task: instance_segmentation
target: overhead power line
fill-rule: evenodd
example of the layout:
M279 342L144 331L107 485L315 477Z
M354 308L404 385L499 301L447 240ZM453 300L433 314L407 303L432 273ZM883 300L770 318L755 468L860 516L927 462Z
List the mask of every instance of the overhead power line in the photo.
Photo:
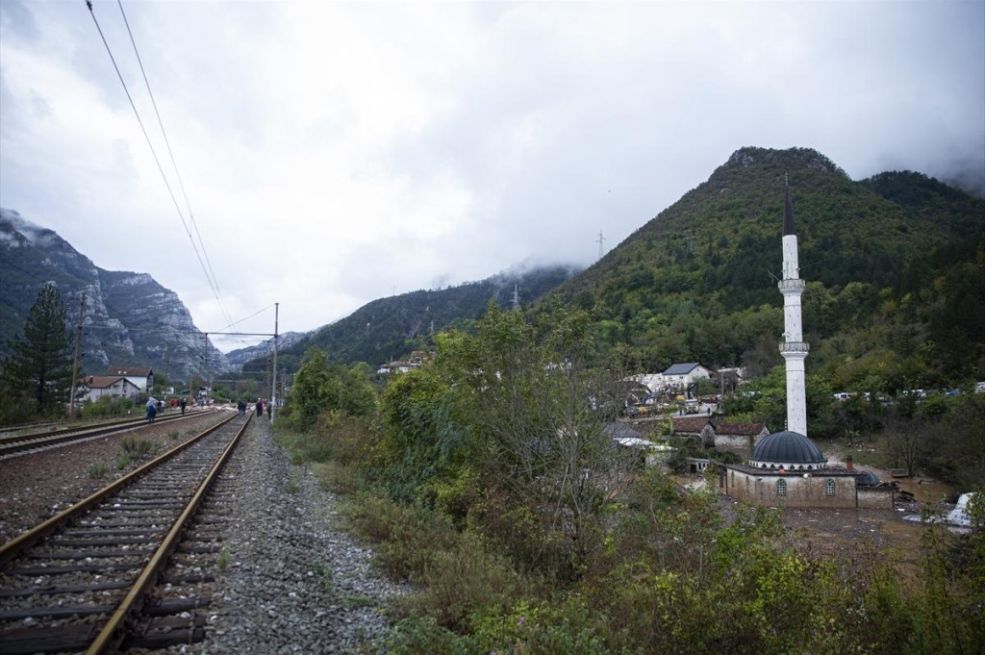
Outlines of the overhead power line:
M274 307L274 303L263 308L248 316L238 320L234 322L232 322L220 329L220 332L241 323L262 313Z
M221 301L217 285L210 274L186 221L182 211L145 126L121 72L107 40L95 15L92 0L85 0L95 26L99 34L138 123L172 202L211 290L224 314L226 313Z
M188 212L189 217L210 274L216 290L218 294L217 298L222 312L227 321L232 320L221 301L221 290L204 242L202 238L185 188L176 161L170 141L165 128L140 55L137 45L122 4L122 0L117 0L130 40L156 116L174 171L180 189Z

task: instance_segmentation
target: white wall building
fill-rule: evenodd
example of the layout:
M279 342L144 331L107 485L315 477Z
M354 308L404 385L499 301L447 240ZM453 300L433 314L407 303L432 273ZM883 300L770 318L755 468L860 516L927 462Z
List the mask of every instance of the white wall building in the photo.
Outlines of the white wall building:
M135 397L141 393L141 389L127 378L123 376L89 376L83 379L83 384L88 390L84 398L88 401L94 402L104 397L116 398L121 397Z

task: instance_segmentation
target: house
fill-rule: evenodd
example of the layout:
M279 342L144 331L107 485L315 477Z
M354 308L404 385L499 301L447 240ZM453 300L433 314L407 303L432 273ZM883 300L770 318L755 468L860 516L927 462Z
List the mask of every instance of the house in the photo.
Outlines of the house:
M708 369L696 362L674 364L667 369L661 374L666 388L672 389L683 392L693 385L700 379L710 379L711 373Z
M624 382L636 383L646 387L650 394L656 394L662 391L666 385L662 373L653 373L651 374L640 374L624 378Z
M714 444L716 449L731 452L741 457L749 457L757 441L770 433L766 425L762 423L754 423L732 424L715 422L714 427Z
M643 468L666 464L669 457L673 452L673 448L664 444L658 444L643 438L640 433L630 426L620 422L609 422L603 428L604 433L614 440L620 448L633 453L639 467Z
M673 432L674 436L686 436L697 437L703 445L713 445L715 437L715 429L709 417L705 416L672 416Z
M89 376L84 378L82 383L88 390L84 398L88 401L94 402L104 397L116 398L121 397L133 398L141 393L141 389L126 377L109 375L111 376Z
M153 382L154 374L151 368L147 367L127 366L112 366L107 370L107 375L112 376L123 376L139 388L141 392L146 392L153 387Z
M377 375L388 375L398 373L405 373L411 370L423 367L433 356L431 352L418 350L412 352L410 356L405 360L396 360L379 366L377 370Z

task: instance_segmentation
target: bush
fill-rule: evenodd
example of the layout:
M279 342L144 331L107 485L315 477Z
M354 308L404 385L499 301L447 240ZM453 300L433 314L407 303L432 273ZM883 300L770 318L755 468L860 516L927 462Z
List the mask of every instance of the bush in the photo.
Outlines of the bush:
M503 556L492 553L474 533L465 532L457 541L450 550L439 552L425 568L421 581L424 587L416 602L418 609L435 618L439 625L463 632L472 628L470 618L477 612L498 614L507 611L516 600L524 587L522 580Z
M97 418L103 418L130 415L135 406L134 402L131 398L121 397L114 398L106 397L101 397L97 401L84 403L81 408L81 416L88 419Z
M417 580L422 577L439 553L452 549L459 537L450 519L446 516L418 505L403 505L373 493L362 493L355 496L344 506L343 510L352 527L360 534L377 543L376 562L389 576L403 580Z

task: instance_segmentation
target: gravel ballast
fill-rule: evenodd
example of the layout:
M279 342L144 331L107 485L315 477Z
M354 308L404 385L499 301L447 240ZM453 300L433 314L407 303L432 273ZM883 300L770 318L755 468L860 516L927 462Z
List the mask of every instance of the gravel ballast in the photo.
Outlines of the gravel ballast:
M322 488L308 468L292 465L286 453L273 442L268 420L254 420L216 487L233 498L223 540L228 562L212 586L207 638L203 642L170 648L173 653L236 653L241 654L381 652L388 625L382 611L388 600L407 590L375 573L371 567L372 551L342 530L335 496Z

